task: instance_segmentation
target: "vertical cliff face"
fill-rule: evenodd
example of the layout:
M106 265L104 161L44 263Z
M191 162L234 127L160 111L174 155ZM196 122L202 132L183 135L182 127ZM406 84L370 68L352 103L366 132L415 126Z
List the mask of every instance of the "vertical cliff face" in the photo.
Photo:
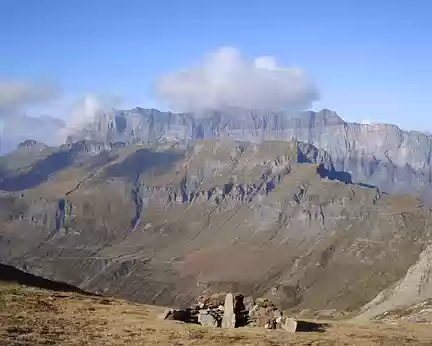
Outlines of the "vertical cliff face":
M72 136L69 140L88 139L107 142L138 142L149 143L174 141L184 143L197 139L228 138L240 141L259 142L266 140L277 140L285 141L295 139L315 146L328 152L337 170L346 171L352 174L353 181L377 186L387 192L408 192L420 195L427 200L431 189L431 153L432 137L419 132L410 132L404 131L393 125L381 124L370 125L344 122L335 112L327 110L297 114L291 114L284 112L267 112L238 109L227 109L223 111L204 111L194 114L162 112L157 110L137 108L129 111L115 111L105 114L83 131Z

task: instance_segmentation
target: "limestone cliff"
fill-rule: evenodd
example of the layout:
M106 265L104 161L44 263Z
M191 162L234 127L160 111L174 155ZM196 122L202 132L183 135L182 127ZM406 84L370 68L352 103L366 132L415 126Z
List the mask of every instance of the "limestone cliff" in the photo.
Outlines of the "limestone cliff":
M388 192L398 192L418 194L428 202L432 202L431 197L431 151L432 137L423 133L404 131L393 125L382 124L370 125L344 122L334 111L307 112L299 114L290 114L286 112L260 112L241 109L227 109L223 111L205 111L195 114L178 114L149 109L138 108L128 111L113 111L102 116L80 133L70 137L71 141L84 138L108 142L120 141L126 143L136 142L149 143L171 141L186 142L199 139L228 138L243 141L260 142L264 140L277 140L287 141L293 138L325 150L331 157L336 170L350 172L354 181L377 186Z

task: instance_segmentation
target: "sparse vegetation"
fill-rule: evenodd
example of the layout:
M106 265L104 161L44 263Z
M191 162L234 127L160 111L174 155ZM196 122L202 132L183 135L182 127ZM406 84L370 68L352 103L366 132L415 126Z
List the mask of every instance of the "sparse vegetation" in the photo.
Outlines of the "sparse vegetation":
M292 334L281 331L269 331L259 328L245 328L228 330L211 328L171 321L161 321L156 317L164 308L130 303L126 301L101 297L81 295L77 293L59 293L33 288L27 288L12 284L0 284L0 302L4 304L0 310L0 345L9 345L158 345L182 346L191 345L247 345L266 346L289 345L393 345L398 344L427 345L432 342L432 332L428 325L405 324L401 326L378 324L354 325L347 322L335 322L323 333L298 333Z

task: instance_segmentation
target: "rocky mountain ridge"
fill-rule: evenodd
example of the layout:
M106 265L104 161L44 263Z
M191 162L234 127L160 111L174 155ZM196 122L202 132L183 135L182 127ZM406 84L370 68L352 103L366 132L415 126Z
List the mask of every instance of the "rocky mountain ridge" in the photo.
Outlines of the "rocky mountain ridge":
M262 112L240 109L226 109L222 111L203 111L195 114L162 112L154 109L135 108L129 111L113 111L102 115L80 132L70 137L68 141L73 141L85 139L107 143L149 143L172 142L186 143L194 140L211 139L228 139L249 142L258 142L271 140L288 141L293 139L310 144L327 152L331 157L336 170L350 172L354 181L380 187L384 191L395 193L413 193L422 197L426 202L430 202L432 175L431 171L432 137L424 133L404 131L393 125L383 124L361 124L344 122L335 112L327 110L316 112L311 111L298 114L291 114L287 112Z

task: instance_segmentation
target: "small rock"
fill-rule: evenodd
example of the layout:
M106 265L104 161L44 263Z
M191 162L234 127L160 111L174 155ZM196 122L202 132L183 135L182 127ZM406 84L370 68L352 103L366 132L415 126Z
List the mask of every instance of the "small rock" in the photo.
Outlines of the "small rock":
M264 328L267 329L276 329L276 322L274 321L270 321L264 325Z
M252 317L257 309L259 308L258 305L254 305L250 310L249 308L249 317Z
M274 307L274 305L271 300L270 300L267 298L259 298L257 299L256 300L256 304L260 307L266 308L269 307Z
M300 311L299 315L301 316L305 316L310 315L312 314L312 310L308 309L304 309Z
M109 299L102 299L98 302L101 304L105 305L109 305L113 302Z
M282 311L279 309L277 309L273 311L273 316L274 314L275 319L281 318L282 316Z
M296 332L297 328L297 322L294 318L290 318L286 317L281 325L284 330L288 332Z

